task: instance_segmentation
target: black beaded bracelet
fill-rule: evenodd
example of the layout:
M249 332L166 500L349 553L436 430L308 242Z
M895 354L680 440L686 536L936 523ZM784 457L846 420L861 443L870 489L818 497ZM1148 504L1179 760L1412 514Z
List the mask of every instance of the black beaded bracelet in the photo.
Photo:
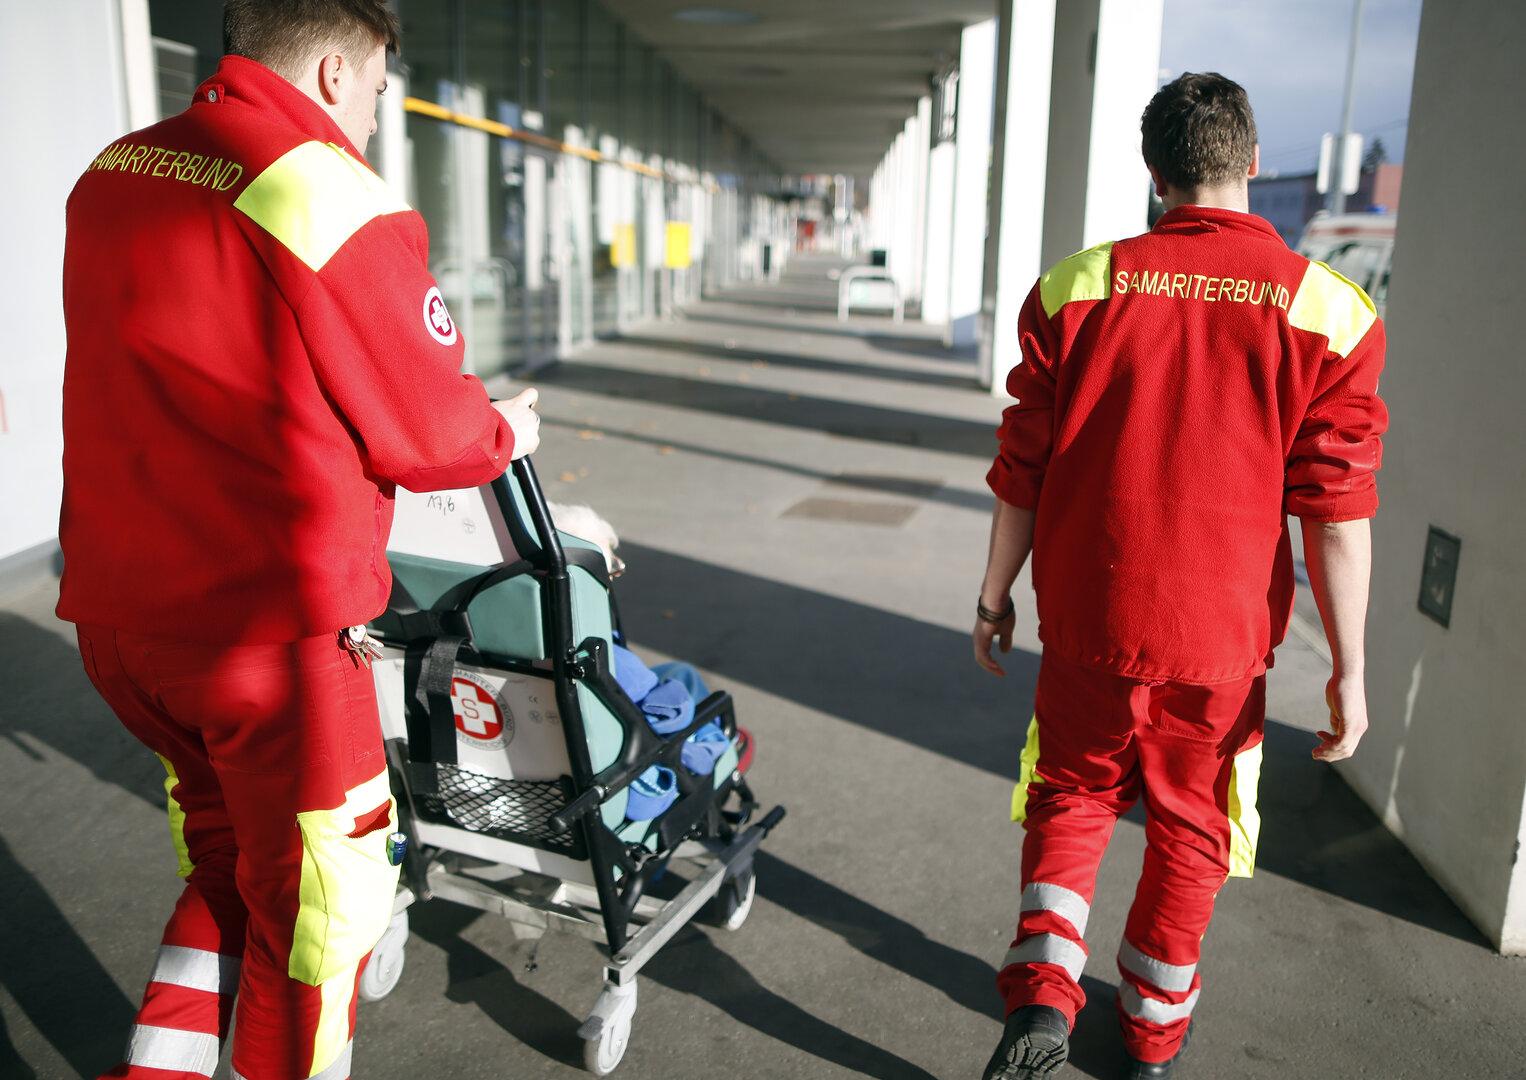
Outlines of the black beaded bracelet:
M983 602L977 599L977 615L980 620L990 624L999 624L1012 614L1015 609L1014 601L1009 595L1005 610L1001 612L996 612L984 606Z

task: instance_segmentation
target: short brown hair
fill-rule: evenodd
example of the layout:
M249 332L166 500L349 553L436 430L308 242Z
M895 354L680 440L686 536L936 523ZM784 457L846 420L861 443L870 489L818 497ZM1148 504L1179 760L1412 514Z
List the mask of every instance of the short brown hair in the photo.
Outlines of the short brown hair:
M1218 73L1185 73L1158 90L1147 106L1141 119L1142 149L1145 162L1171 186L1188 189L1231 182L1244 177L1253 160L1258 136L1248 96L1242 86Z
M399 50L400 24L396 14L389 9L385 0L225 0L223 16L224 53L254 59L290 80L300 76L304 67L323 52L336 51L359 62L380 44L393 54Z

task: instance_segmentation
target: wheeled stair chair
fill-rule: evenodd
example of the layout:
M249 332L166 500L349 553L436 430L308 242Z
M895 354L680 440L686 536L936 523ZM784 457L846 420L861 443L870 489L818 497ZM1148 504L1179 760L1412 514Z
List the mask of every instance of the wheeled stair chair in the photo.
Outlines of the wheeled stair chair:
M612 644L621 632L604 559L596 545L555 529L532 465L524 458L489 486L421 495L399 490L389 556L395 580L390 609L368 629L377 655L373 667L401 829L409 838L392 924L374 951L359 985L363 1000L385 997L402 977L410 905L442 898L504 916L523 939L560 929L601 944L606 958L602 991L581 1029L585 1066L598 1076L611 1074L625 1055L637 1002L636 974L684 925L703 911L727 929L739 929L750 911L755 889L753 853L785 814L781 806L754 822L758 807L739 760L743 748L730 695L716 691L697 704L690 725L665 737L656 734L613 676ZM677 799L656 817L631 821L632 786L652 765L664 765L678 777ZM679 766L684 739L715 719L730 741L709 775L695 775ZM669 900L649 896L647 886L668 870L685 885Z

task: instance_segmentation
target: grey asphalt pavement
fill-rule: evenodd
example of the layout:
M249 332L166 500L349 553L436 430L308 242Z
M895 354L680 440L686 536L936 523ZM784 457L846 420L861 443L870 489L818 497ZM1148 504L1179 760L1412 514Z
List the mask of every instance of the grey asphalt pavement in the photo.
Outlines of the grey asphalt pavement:
M1030 591L1019 583L1020 634L1001 680L971 662L968 637L991 505L983 483L1000 403L975 386L973 358L949 354L918 324L832 316L828 261L799 259L781 284L739 289L591 348L537 378L546 426L537 465L555 501L589 503L619 529L629 572L617 586L629 635L649 660L684 658L736 695L740 716L759 741L755 789L790 812L758 858L758 904L740 932L690 926L643 973L633 1039L620 1075L631 1078L976 1078L1001 1029L993 978L1016 919L1019 830L1005 819L1038 661ZM1254 880L1229 883L1205 945L1205 987L1184 1080L1526 1076L1526 963L1500 958L1331 769L1310 760L1328 666L1303 637L1283 646L1271 677L1260 867ZM84 680L69 630L50 615L57 587L45 581L0 602L0 1077L89 1076L114 1063L177 887L158 762L122 731ZM502 921L439 901L416 909L403 984L384 1002L361 1005L355 1077L554 1078L579 1076L577 1027L599 991L599 958L592 945L564 936L517 943ZM1113 957L1143 851L1138 812L1121 824L1103 868L1089 935L1088 994L1067 1075L1106 1078L1118 1064Z

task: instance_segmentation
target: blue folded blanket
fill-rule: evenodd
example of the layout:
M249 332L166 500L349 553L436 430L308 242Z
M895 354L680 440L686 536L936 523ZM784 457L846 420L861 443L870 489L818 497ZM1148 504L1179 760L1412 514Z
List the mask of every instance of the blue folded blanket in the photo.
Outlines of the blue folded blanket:
M673 770L659 765L653 765L643 772L629 787L629 794L625 816L632 821L644 821L657 817L668 809L678 796L677 777Z
M654 733L668 735L683 730L692 722L696 704L710 694L702 677L693 666L682 662L668 662L650 668L633 652L616 643L614 647L614 674L622 689L642 710ZM718 721L712 721L687 738L681 751L681 760L685 770L698 775L710 774L730 743ZM628 813L634 821L645 819Z
M705 775L713 772L717 762L731 744L719 721L711 721L702 727L686 740L681 750L681 763L686 770L697 775Z
M694 701L686 686L674 679L664 679L638 703L653 731L663 735L673 734L686 728L694 718Z
M640 660L634 653L620 645L613 645L614 673L617 682L633 702L639 703L659 684L659 677Z

